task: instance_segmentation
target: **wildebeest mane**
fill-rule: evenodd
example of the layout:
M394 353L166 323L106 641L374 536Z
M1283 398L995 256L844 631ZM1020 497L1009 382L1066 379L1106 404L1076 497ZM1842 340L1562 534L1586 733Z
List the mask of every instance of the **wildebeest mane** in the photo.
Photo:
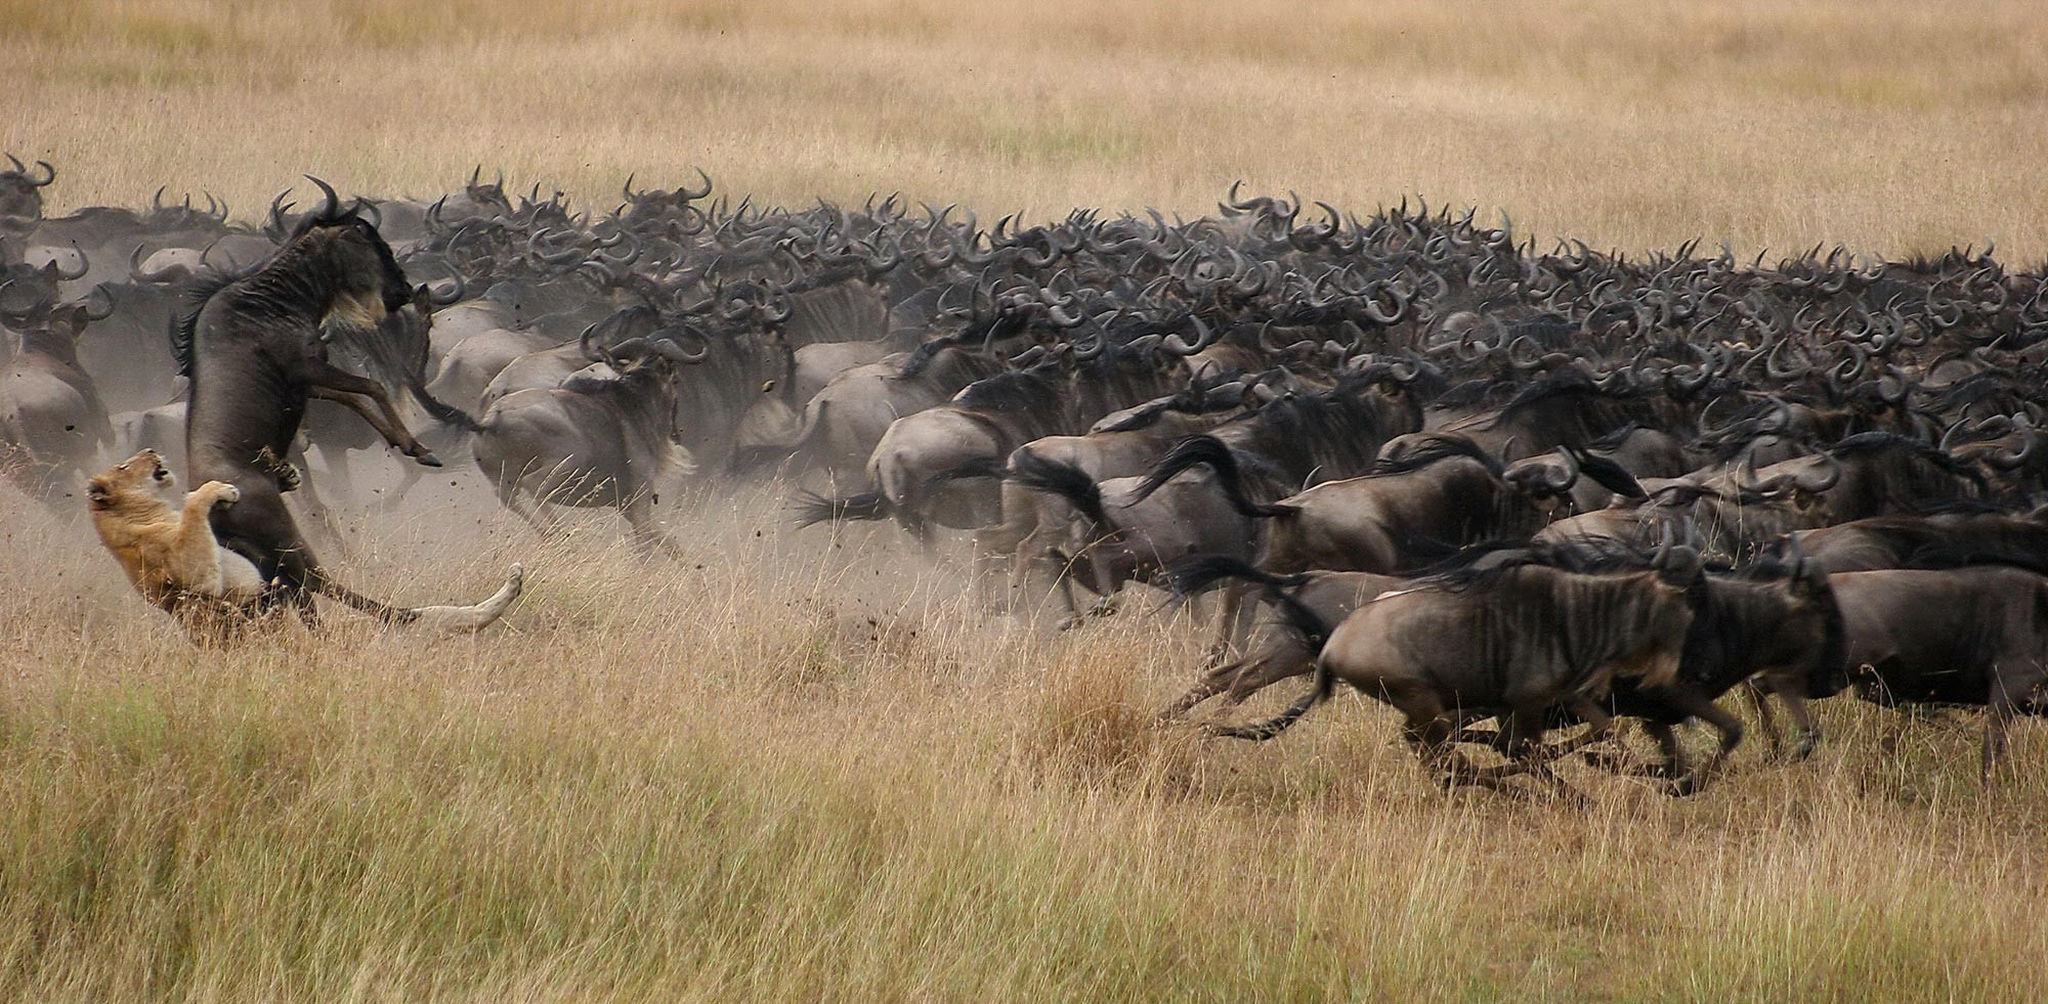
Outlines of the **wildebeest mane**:
M945 349L958 346L962 347L1008 337L1023 330L1026 321L1022 315L1002 314L981 323L972 325L955 334L929 340L918 346L897 369L896 376L900 380L915 377L925 369L933 358Z
M1365 476L1380 477L1409 473L1448 459L1463 457L1476 461L1492 474L1499 476L1504 470L1499 460L1468 438L1452 434L1425 434L1417 439L1412 446L1396 457L1381 458L1375 462Z
M1058 363L1047 363L1031 369L997 374L972 383L958 395L953 403L961 409L979 411L1004 412L1031 410L1057 394L1057 383L1052 377L1058 370Z
M1463 381L1448 388L1434 398L1431 403L1436 407L1448 409L1475 408L1491 404L1501 396L1512 384L1489 378L1477 378Z
M242 272L200 275L190 280L179 293L179 309L173 316L168 334L171 350L179 375L190 378L192 374L192 348L199 316L211 298L232 283L253 273L260 264Z

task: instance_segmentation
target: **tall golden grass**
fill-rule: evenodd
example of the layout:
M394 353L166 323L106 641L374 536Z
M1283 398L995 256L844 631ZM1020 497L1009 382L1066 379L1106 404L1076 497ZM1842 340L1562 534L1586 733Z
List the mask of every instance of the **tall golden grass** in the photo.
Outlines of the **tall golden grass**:
M981 611L962 595L963 554L919 554L886 529L786 531L775 512L786 486L718 487L670 508L694 561L635 561L602 516L549 543L495 509L475 471L457 470L396 510L344 518L328 561L356 586L410 603L482 595L513 559L532 568L530 593L502 626L475 638L428 640L332 614L321 635L288 628L231 652L193 650L131 593L72 500L56 512L0 489L0 996L16 999L1031 999L1048 998L2035 999L2048 820L2042 729L2016 731L2013 776L1979 787L1974 723L1913 723L1839 700L1821 708L1829 742L1811 763L1779 764L1748 745L1723 783L1685 802L1579 770L1592 810L1431 789L1373 704L1344 699L1264 748L1222 743L1149 721L1197 662L1198 630L1146 607L1066 635ZM2042 31L2026 4L1307 4L1285 13L1223 5L696 4L0 3L0 61L12 71L0 147L58 161L57 206L143 202L159 183L226 194L246 213L305 170L365 192L439 192L481 162L603 204L628 171L672 185L701 163L731 189L790 203L900 189L917 198L1057 216L1076 205L1202 211L1234 177L1360 209L1407 194L1510 209L1518 223L1607 245L1666 248L1689 236L1791 250L1824 240L1887 253L1996 236L2009 252L2041 254Z
M1056 217L1076 206L1204 212L1234 178L1363 211L1417 193L1439 203L1504 208L1531 232L1632 249L1671 247L1689 238L1784 254L1822 242L1890 254L1993 239L2028 262L2047 253L2040 123L2048 112L2048 25L2031 2L1577 2L1560 5L1448 0L1260 5L1141 0L1122 4L741 0L496 3L479 0L256 3L204 0L70 4L0 0L0 59L10 83L0 147L55 160L65 175L51 192L59 206L145 201L158 186L223 194L248 216L306 171L366 193L441 193L481 165L608 209L630 171L645 183L682 184L700 164L731 190L793 205L900 190L916 199Z
M552 544L484 505L481 479L459 471L439 497L342 522L350 552L329 556L359 586L412 603L483 593L511 559L531 565L531 591L501 629L437 642L334 615L321 635L288 628L233 652L194 651L132 594L81 518L0 494L0 618L10 655L0 706L0 992L10 998L380 999L616 996L653 999L1550 997L1570 999L2026 999L2043 935L2044 735L2018 729L2014 776L1979 787L1974 723L1915 723L1840 702L1822 709L1830 740L1812 763L1777 764L1751 746L1719 787L1688 801L1578 770L1594 808L1434 791L1395 740L1394 720L1364 700L1342 700L1266 748L1224 743L1149 721L1196 663L1199 631L1141 609L1066 636L984 613L958 594L962 554L927 559L883 532L791 533L768 520L785 486L752 487L676 506L696 561L635 561L603 518Z

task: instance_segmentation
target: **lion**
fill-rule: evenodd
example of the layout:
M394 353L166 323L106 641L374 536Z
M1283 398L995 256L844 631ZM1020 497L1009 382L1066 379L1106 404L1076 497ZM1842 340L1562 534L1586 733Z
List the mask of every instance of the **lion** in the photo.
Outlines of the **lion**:
M179 499L175 478L156 451L147 448L89 481L88 504L99 537L143 598L181 621L189 630L204 628L206 634L222 628L221 617L237 620L258 600L267 584L252 563L218 543L209 519L214 508L234 505L242 495L236 485L211 480Z
M222 642L257 618L275 597L277 582L267 581L251 561L220 543L209 519L215 510L239 503L243 492L235 485L214 479L179 498L175 478L155 450L145 449L89 481L88 503L98 535L144 599L175 617L193 640L203 643ZM416 624L444 633L476 631L496 621L523 591L524 569L514 563L502 587L489 598L469 606L431 606L384 610L386 622ZM258 464L277 481L280 492L298 487L299 474L264 450L258 456Z

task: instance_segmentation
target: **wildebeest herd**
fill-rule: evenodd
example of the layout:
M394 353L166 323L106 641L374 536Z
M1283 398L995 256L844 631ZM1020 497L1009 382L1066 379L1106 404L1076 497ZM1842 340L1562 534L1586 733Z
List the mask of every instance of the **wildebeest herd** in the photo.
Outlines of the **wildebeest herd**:
M1443 783L1498 786L1524 776L1569 794L1553 767L1569 754L1623 767L1609 740L1618 718L1642 722L1661 758L1637 769L1688 793L1710 778L1744 735L1720 697L1753 699L1773 748L1805 756L1819 739L1806 703L1845 691L1888 706L1985 706L1984 770L1998 766L2011 720L2048 710L2048 449L2041 448L2048 335L2043 276L1966 249L1894 262L1820 248L1770 263L1682 248L1634 260L1568 241L1546 252L1474 216L1403 205L1361 218L1288 198L1227 196L1217 215L1189 220L1079 212L1045 225L883 201L789 210L712 197L710 179L671 190L626 188L612 212L576 214L562 199L481 179L437 200L343 200L328 187L304 213L280 194L260 227L237 226L214 198L45 217L40 198L55 169L16 162L0 175L0 426L17 486L62 508L96 466L147 447L242 494L212 516L223 545L255 563L278 600L309 613L316 591L394 621L407 618L324 577L282 501L317 454L302 490L349 481L349 451L391 444L422 465L475 462L505 507L550 534L556 506L616 508L649 561L678 548L658 515L662 493L688 483L783 478L800 524L889 519L920 541L969 532L980 602L1027 613L1057 595L1070 628L1106 611L1132 583L1217 599L1211 661L1163 718L1309 676L1309 693L1272 721L1209 728L1255 740L1278 734L1345 682L1397 709L1416 754ZM1689 766L1673 729L1697 718L1720 734L1714 755ZM1481 767L1460 750L1476 743L1503 756Z

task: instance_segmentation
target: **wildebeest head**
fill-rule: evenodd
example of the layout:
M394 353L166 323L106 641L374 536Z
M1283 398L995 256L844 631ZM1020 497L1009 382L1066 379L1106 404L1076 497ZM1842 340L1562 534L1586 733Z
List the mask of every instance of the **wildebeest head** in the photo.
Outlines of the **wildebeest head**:
M1712 577L1687 644L1687 673L1695 679L1724 688L1759 668L1791 670L1802 674L1808 696L1823 697L1838 692L1848 683L1844 671L1845 628L1824 564L1804 559L1796 539L1789 538L1786 546L1736 573Z
M64 303L50 310L41 321L23 332L23 349L37 351L72 366L77 366L76 342L88 326L111 315L114 307L113 300L104 288L96 288L86 299Z
M37 171L32 171L17 158L10 154L6 156L12 167L8 170L0 171L0 220L26 221L33 222L43 216L41 189L54 182L55 172L51 165L43 161L36 162Z
M359 216L360 201L344 208L332 187L319 179L309 177L325 194L323 206L301 220L287 245L287 253L297 253L319 261L321 274L335 285L332 311L321 323L339 322L361 328L375 327L386 315L411 303L415 294L396 258L371 221Z
M76 277L63 275L54 261L39 268L25 265L10 266L0 270L0 325L19 330L36 324L48 317L59 301L59 280Z

